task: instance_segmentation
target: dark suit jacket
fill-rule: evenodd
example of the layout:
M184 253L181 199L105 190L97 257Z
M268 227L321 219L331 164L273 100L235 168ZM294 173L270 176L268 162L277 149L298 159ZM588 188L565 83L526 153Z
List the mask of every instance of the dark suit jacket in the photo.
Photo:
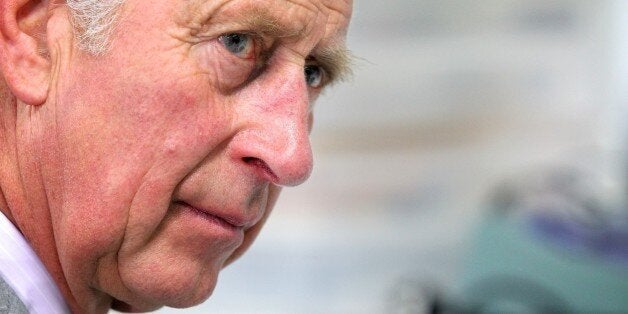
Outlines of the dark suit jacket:
M2 277L0 277L0 314L28 314L28 311L22 301L18 297L11 287L6 283Z

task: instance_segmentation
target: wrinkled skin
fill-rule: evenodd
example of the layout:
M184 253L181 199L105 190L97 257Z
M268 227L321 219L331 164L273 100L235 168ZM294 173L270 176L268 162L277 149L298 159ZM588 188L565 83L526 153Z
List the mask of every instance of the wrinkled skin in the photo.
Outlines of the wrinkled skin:
M249 247L271 210L282 186L294 186L306 180L312 170L312 156L308 137L312 119L311 105L323 87L308 85L304 75L304 65L316 62L324 51L341 50L351 11L350 0L221 0L217 1L129 0L121 8L110 49L104 55L94 56L78 50L65 6L51 6L46 22L48 56L47 89L42 103L34 105L19 99L28 97L17 92L15 144L20 147L17 159L22 198L13 198L4 178L3 192L8 214L37 250L75 312L103 312L112 307L127 311L153 310L161 306L186 307L199 304L211 296L220 270ZM262 34L245 56L228 51L221 35L232 33Z

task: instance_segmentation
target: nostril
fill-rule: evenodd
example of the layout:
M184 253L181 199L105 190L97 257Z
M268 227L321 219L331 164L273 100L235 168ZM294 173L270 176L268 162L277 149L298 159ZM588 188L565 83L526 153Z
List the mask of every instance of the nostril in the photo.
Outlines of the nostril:
M244 163L245 163L251 166L255 167L263 172L266 177L272 182L275 183L279 181L279 179L277 176L268 165L267 163L260 159L255 157L243 157L242 159Z

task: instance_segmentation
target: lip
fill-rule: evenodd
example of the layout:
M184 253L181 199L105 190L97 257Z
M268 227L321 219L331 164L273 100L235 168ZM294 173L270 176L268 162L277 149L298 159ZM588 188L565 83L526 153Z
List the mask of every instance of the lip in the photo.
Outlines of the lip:
M243 219L239 219L236 217L221 215L213 211L204 208L200 208L183 201L176 201L175 204L182 206L202 217L202 218L219 225L226 229L236 231L241 231L246 227L246 223Z

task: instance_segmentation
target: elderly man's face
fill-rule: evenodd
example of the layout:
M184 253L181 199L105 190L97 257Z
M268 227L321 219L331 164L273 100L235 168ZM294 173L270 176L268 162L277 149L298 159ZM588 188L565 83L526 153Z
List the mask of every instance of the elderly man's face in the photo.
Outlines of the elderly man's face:
M128 0L122 8L110 50L102 56L91 56L78 50L58 55L48 102L54 104L54 112L48 112L51 123L44 144L50 154L43 170L46 188L50 193L53 225L61 263L73 293L79 296L107 294L137 309L148 309L161 304L182 307L200 303L212 293L220 269L250 244L271 209L281 186L300 184L310 175L312 159L308 136L311 125L311 104L327 81L341 68L343 40L351 10L349 0L222 0L218 1Z

